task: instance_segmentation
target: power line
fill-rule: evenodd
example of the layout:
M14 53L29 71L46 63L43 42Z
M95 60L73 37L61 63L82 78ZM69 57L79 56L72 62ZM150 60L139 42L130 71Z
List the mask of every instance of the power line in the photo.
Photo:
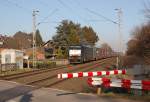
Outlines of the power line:
M44 2L42 1L44 0L38 0L40 3L41 4L44 6L48 6L47 7L49 6L48 3Z
M105 22L106 20L94 19L89 19L86 21L91 22Z
M49 12L51 13L44 17L40 17L42 18L40 22L36 24L39 25L42 23L48 23L46 20L60 9L55 8L57 9L55 9L51 12ZM49 8L50 10L52 9L48 7L50 6L48 3L44 2L41 0L37 0L39 3L45 7Z
M72 0L79 6L81 6L79 2L76 0Z
M122 51L122 40L121 27L121 16L122 12L121 9L114 9L119 11L117 12L118 14L118 22L116 22L98 13L90 10L91 9L86 8L87 11L102 18L106 20L107 21L111 22L118 25L119 33L119 40L118 38L119 42L120 46L119 44L120 50L121 53ZM121 55L118 55L116 60L116 64L117 68L123 67L122 66L122 61L121 63L122 59L121 61Z
M44 20L46 20L51 16L59 10L57 8L55 9L47 16L42 19L38 24L38 25L44 22L46 21Z
M115 24L119 24L118 23L102 15L89 9L87 7L86 9L87 11L95 15L99 16L107 21L111 22Z
M15 2L8 0L3 0L6 1L8 3L13 5L17 7L18 8L24 9L27 13L31 13L32 10L26 8L22 6Z
M70 13L75 13L79 16L77 17L80 17L80 19L83 19L81 20L85 22L86 21L85 18L81 17L79 13L75 10L73 9L62 1L63 0L57 0L58 2L68 10L71 11L69 10L73 11Z
M61 0L57 0L61 5L70 10L72 10L72 8L71 8L67 5Z
M97 19L87 19L86 22L105 22L107 20ZM80 4L82 3L80 3L76 0L71 0L69 1L74 1L71 3L73 4L73 2L75 3L76 3L77 7L81 8L81 9L85 10L85 8ZM88 15L87 17L89 17Z

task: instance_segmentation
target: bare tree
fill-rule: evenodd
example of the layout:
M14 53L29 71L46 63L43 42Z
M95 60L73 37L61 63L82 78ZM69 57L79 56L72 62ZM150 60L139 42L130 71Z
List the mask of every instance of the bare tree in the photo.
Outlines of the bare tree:
M112 49L110 45L106 43L103 43L101 46L101 48L106 49L110 51L112 51Z
M144 8L143 12L145 17L149 20L147 21L150 21L150 0L149 2L148 0L144 2Z
M136 56L140 58L142 62L143 60L144 62L145 63L150 64L150 23L149 23L145 25L140 26L142 27L138 27L132 32L132 36L133 35L131 40L128 42L127 55L130 56Z

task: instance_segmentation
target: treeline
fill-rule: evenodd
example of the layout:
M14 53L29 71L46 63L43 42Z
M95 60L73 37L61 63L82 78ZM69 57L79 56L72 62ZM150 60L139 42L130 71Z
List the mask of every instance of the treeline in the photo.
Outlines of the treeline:
M58 58L66 58L67 56L67 49L69 45L73 45L86 44L95 45L95 44L99 39L97 34L93 29L93 28L89 26L85 26L81 27L81 25L68 20L63 20L56 28L56 34L52 37L53 45L54 49L55 47L55 53L56 53Z
M126 58L126 63L127 65L132 64L130 65L135 64L150 64L150 23L143 25L140 27L136 27L134 31L132 33L132 37L130 41L129 39L127 46L128 44L126 55L127 55Z
M133 66L131 65L138 64L150 64L150 8L149 10L146 6L145 11L144 13L146 18L148 18L147 24L144 24L135 28L131 34L132 36L131 40L129 40L127 44L127 48L126 55L124 59L124 65Z
M86 26L81 27L81 25L77 23L71 22L73 21L63 20L60 25L59 24L57 28L56 26L56 34L53 36L52 40L53 39L55 46L66 46L76 44L85 43L93 45L95 45L95 43L99 40L98 36L95 31L94 31L92 27Z
M33 37L32 33L28 33L20 31L16 32L12 37L7 37L3 40L4 44L0 47L4 48L8 48L19 49L23 49L32 48L33 38ZM36 33L36 45L38 46L42 46L42 45L44 42L43 41L39 30L37 30Z
M58 58L66 58L67 56L67 47L70 45L82 44L95 45L95 44L99 39L97 34L92 27L88 26L82 26L78 23L74 23L73 21L66 20L62 20L62 21L56 28L56 32L52 38L52 40L50 42L50 46L54 49L54 53L56 54ZM8 37L7 40L4 41L5 43L3 47L7 48L24 49L32 48L33 40L33 34L31 33L29 33L18 31L12 37ZM43 42L42 37L39 30L37 30L36 33L36 46L39 47L43 45L44 44L44 40Z

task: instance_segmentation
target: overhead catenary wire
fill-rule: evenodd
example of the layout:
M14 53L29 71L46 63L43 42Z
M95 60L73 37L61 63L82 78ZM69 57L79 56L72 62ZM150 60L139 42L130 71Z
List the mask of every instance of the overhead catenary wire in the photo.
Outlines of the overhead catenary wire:
M81 5L77 0L73 0L78 6L82 6ZM72 1L72 0L71 0L71 1Z
M70 0L71 4L76 4L76 7L74 8L79 8L83 10L84 11L85 11L85 7L82 6L81 3L80 3L76 0ZM88 19L85 19L84 17L84 21L89 25L90 25L89 22L90 22L103 21L101 20L96 20L98 19L94 20L96 19L90 19L92 18ZM88 17L89 18L89 16L85 16Z
M120 45L120 52L122 52L122 43L121 38L122 40L121 27L121 13L122 13L121 9L116 9L114 10L118 10L118 22L112 20L98 13L87 8L86 9L87 11L102 18L105 19L105 20L117 25L118 25L119 31L119 37L120 43L119 41ZM116 64L117 68L121 67L121 57L118 55L117 59L116 62L117 60ZM119 65L120 63L120 67ZM119 49L118 48L118 50L119 50Z
M24 9L26 12L31 14L32 10L29 9L22 6L15 2L11 0L12 1L8 0L4 0L4 1L17 7L18 8Z
M118 22L112 20L98 13L87 8L84 8L89 12L102 18L106 20L107 21L111 22L115 24L118 24Z
M42 23L49 23L45 21L51 16L59 10L57 8L55 9L47 16L42 19L37 25L41 24Z
M72 10L72 8L67 5L61 0L57 0L61 5L70 10Z
M49 4L45 2L42 1L44 0L37 0L39 3L45 7L46 5L48 8Z
M88 16L90 15L86 16L87 17L90 19L85 19L84 20L89 26L90 24L90 22L105 22L107 20L99 19L91 19L92 18ZM69 1L73 1L72 4L76 4L76 5L75 9L77 7L81 9L85 12L85 7L84 7L76 0L71 0ZM86 12L86 14L87 14L87 13Z
M46 19L47 21L47 19L58 11L60 10L57 8L56 8L51 11L53 12L49 12L51 13L41 19L41 21L37 24L39 25L41 23L45 23L46 22L47 23ZM45 5L48 9L49 8L48 12L49 11L52 9L48 7L50 7L50 5L48 3L41 0L38 0L39 3L45 7Z
M92 22L105 22L106 20L94 19L87 19L87 21Z
M27 12L31 14L32 10L29 9L24 7L17 3L13 1L7 0L3 0L6 1L10 4L11 4L19 8L23 9ZM55 9L47 16L43 18L41 22L45 21L48 17L52 15L57 11L59 10L57 8ZM50 6L44 2L40 0L39 0L41 4L42 4L45 6ZM44 4L45 4L46 5L44 5Z
M109 21L111 21L116 24L118 23L110 19L103 16L103 18L105 18L105 19L85 19L85 18L83 18L84 20L87 23L87 22L105 22L108 21L108 19L109 19ZM70 0L71 4L75 4L75 2L78 8L80 8L85 11L85 7L81 6L81 4L77 0L76 1ZM102 43L106 43L106 41L103 40ZM72 3L71 1L73 1ZM88 16L85 16L88 17ZM98 16L100 16L98 15ZM75 7L76 8L76 7ZM80 17L81 18L81 17ZM107 19L107 20L106 20ZM90 24L89 24L90 25Z
M66 8L68 10L73 12L70 13L76 13L81 20L85 22L86 22L86 19L84 17L80 16L80 14L75 10L69 6L61 0L57 0L60 4Z

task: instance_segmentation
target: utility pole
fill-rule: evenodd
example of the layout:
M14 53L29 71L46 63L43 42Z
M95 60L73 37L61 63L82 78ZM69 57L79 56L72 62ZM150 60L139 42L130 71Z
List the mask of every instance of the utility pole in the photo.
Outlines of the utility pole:
M33 20L33 50L32 48L33 52L33 62L32 65L33 63L33 68L36 68L36 18L37 12L40 12L36 10L33 10L32 14Z
M122 60L120 59L122 59L120 54L124 53L123 52L123 50L122 43L123 45L122 40L123 42L122 36L121 27L122 23L121 25L122 21L122 16L123 12L122 12L121 8L117 9L114 9L117 11L118 19L118 42L119 40L118 47L118 51L119 53L117 57L117 68L121 67L120 68L122 67Z

